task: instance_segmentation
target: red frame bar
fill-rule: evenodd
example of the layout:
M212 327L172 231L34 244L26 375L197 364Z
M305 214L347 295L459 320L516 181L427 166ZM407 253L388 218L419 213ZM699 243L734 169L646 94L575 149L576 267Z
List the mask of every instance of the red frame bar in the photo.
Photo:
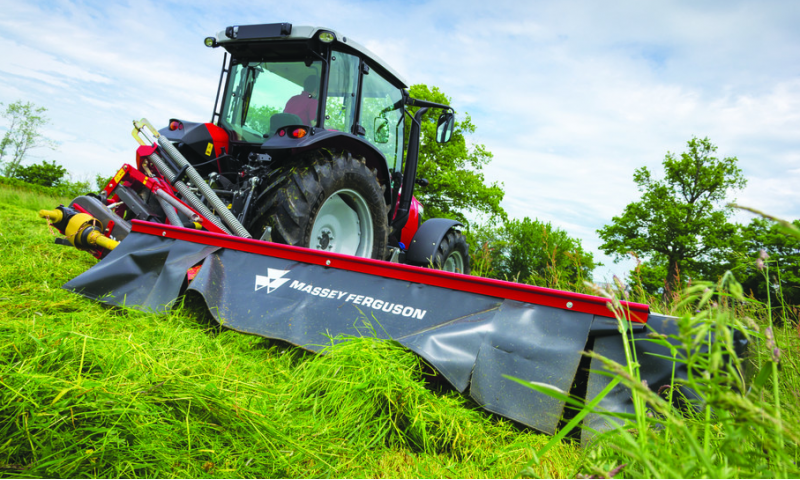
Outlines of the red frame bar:
M552 289L413 266L273 243L223 234L194 230L163 224L133 220L132 231L157 236L263 255L294 261L401 280L534 304L614 318L614 314L607 308L608 300L601 297ZM630 302L621 302L626 309L627 319L639 323L646 323L649 315L649 305Z
M165 179L149 177L145 175L139 170L128 164L124 164L115 176L111 180L104 189L109 200L109 203L113 203L112 193L118 184L127 181L134 181L153 192L157 190L161 190L171 196L173 199L182 204L188 209L197 214L200 219L200 224L207 230L224 234L224 230L219 227L176 196L176 190Z

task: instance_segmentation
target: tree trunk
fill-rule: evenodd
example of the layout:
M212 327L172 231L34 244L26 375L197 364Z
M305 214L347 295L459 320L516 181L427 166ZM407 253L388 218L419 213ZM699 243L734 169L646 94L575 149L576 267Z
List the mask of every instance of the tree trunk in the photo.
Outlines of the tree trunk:
M668 258L668 265L667 276L665 281L664 302L672 302L679 291L681 286L680 283L680 264L678 259Z

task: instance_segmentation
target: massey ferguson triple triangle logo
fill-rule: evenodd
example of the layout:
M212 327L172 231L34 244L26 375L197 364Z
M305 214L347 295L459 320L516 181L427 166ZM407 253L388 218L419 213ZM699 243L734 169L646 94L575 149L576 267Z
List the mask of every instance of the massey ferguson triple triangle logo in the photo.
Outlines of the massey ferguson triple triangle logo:
M255 292L266 287L268 294L290 280L288 279L280 278L290 271L286 270L281 270L268 268L268 275L266 276L256 275L255 280Z

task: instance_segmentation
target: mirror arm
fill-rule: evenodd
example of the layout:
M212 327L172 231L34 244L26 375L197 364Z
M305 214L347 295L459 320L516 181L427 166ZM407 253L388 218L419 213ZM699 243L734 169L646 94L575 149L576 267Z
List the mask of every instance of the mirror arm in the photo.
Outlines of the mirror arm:
M417 111L415 116L412 118L405 169L401 186L402 190L398 207L392 227L394 233L398 235L408 220L409 210L411 204L419 159L419 155L421 122L422 117L428 109L426 106ZM405 110L405 113L411 116L409 112Z
M410 97L405 97L405 105L412 107L423 107L439 109L446 110L454 111L451 106L428 101L424 100L417 99Z

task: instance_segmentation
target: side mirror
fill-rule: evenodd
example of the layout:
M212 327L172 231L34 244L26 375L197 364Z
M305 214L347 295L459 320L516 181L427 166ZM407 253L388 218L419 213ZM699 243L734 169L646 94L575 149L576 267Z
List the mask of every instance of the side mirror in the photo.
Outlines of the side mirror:
M439 143L444 143L449 142L453 134L455 121L453 112L446 112L441 114L438 120L437 125L436 141Z
M374 120L374 139L375 143L381 144L388 143L389 139L389 123L387 118L381 117L376 117Z

